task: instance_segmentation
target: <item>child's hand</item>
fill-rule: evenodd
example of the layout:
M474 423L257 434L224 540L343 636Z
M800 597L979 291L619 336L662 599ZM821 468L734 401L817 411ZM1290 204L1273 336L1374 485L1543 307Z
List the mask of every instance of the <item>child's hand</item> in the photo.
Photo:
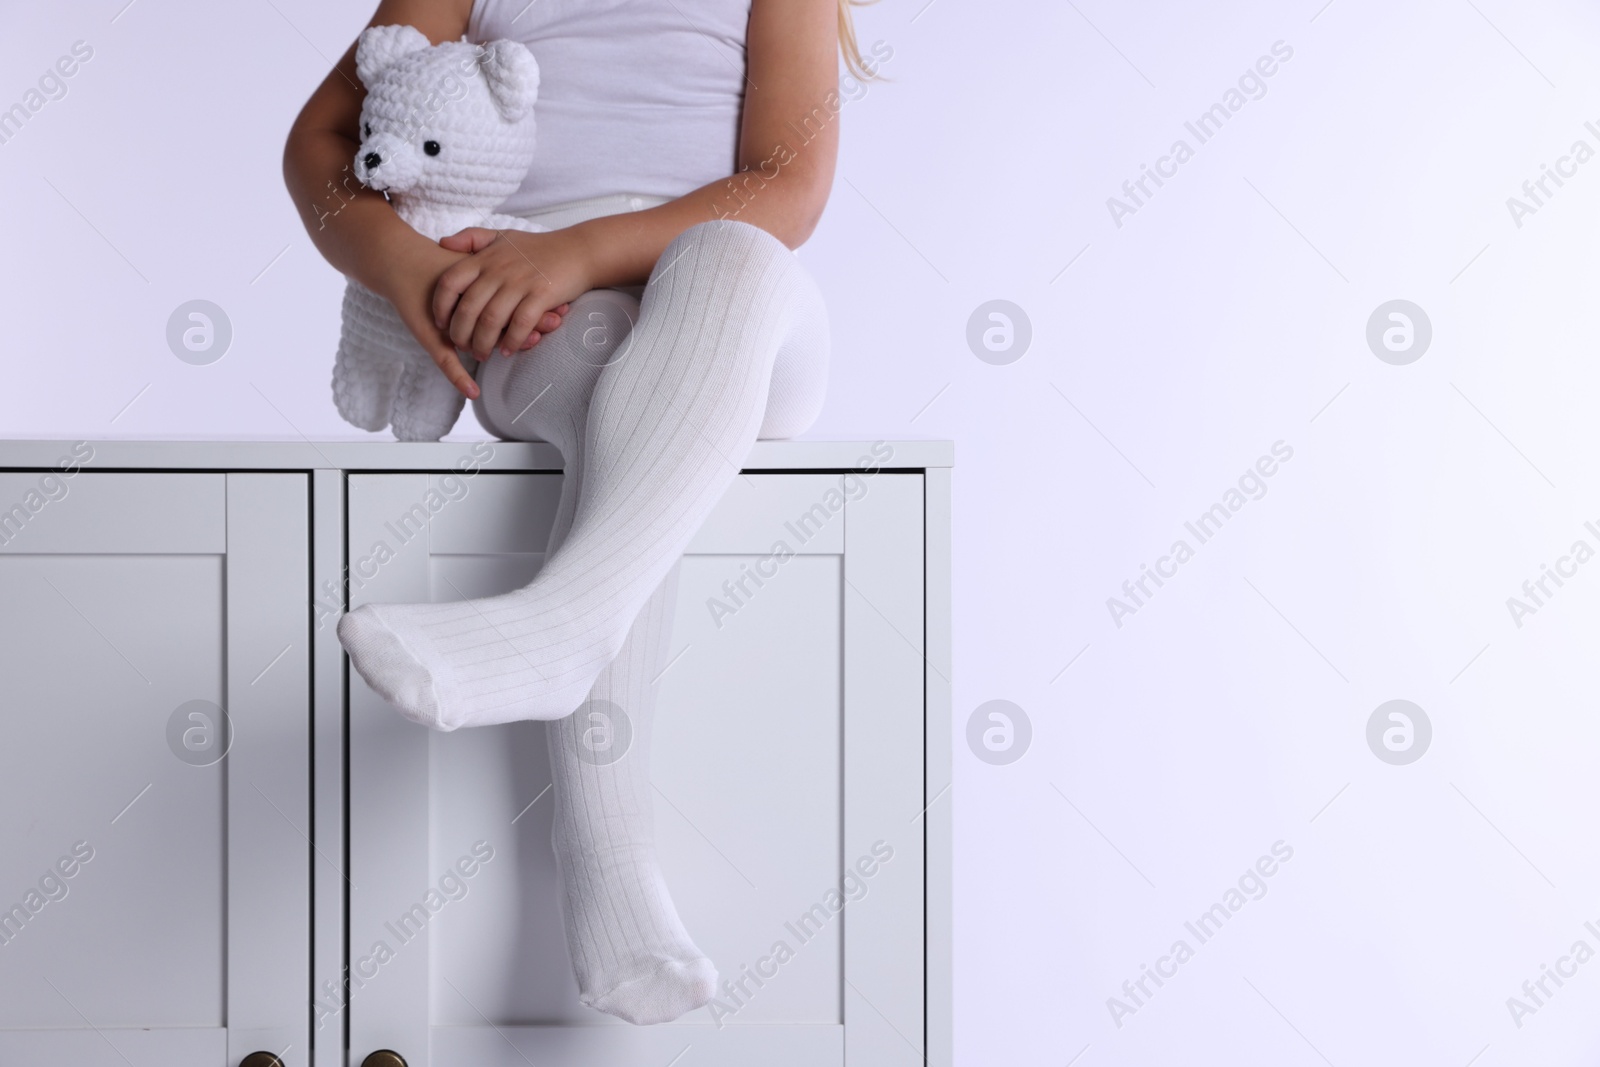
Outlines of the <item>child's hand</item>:
M409 251L392 262L380 294L393 305L402 322L453 385L467 398L476 398L478 391L472 373L463 365L451 340L433 321L433 295L442 275L448 269L470 258L467 254L447 249L428 241L409 246ZM545 316L539 324L545 333L558 327L567 308L563 307Z
M563 229L542 234L472 227L441 239L440 244L451 252L470 253L440 274L432 299L433 324L457 346L471 351L479 360L489 358L497 347L506 355L527 348L558 326L572 299L591 289L583 243Z
M405 253L394 257L386 270L379 293L393 306L402 322L447 378L468 399L476 398L478 390L471 374L464 367L448 337L433 324L431 306L432 292L442 272L467 257L429 242L407 244Z

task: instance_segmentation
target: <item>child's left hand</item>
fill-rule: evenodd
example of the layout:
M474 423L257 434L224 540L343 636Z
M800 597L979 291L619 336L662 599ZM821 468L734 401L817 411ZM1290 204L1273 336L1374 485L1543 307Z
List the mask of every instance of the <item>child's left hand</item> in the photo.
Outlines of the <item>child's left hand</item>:
M436 325L447 332L455 346L474 352L480 359L489 358L496 349L507 355L532 346L540 337L537 327L547 312L564 316L572 299L593 287L588 283L588 265L583 242L564 230L539 233L471 227L439 240L449 250L471 254L441 275L434 291L433 312Z

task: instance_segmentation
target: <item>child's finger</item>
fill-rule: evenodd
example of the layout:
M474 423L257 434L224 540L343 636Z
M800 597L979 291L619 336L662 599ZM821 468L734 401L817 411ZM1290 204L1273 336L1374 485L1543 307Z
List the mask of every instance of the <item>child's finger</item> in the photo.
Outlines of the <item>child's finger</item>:
M546 313L539 326L528 334L526 339L518 345L511 339L509 329L503 337L499 349L502 355L509 356L521 351L525 351L535 346L542 337L553 331L560 322L559 317L555 317L552 313Z
M554 317L536 297L530 295L523 298L511 314L500 343L501 350L508 354L532 347L539 337L560 325L559 317Z
M439 368L453 385L468 399L475 399L479 390L472 375L467 371L453 349L443 348L434 349L430 346L429 353Z
M503 335L509 325L513 315L523 300L523 294L513 287L499 289L478 315L472 334L472 350L479 359L491 358L495 349L504 345Z
M425 313L424 308L406 302L395 307L409 331L439 369L459 392L469 399L475 399L480 392L472 374L463 365L451 343L434 324L422 317Z
M457 348L489 352L489 346L478 347L474 343L474 336L478 328L478 321L484 310L500 289L500 282L489 277L480 277L461 294L456 303L446 332Z
M470 258L459 262L442 273L435 286L431 304L432 316L436 327L442 331L446 329L459 307L460 297L482 277L482 265Z
M491 244L498 235L496 231L481 227L469 227L440 239L439 243L444 247L456 252L474 253Z
M503 355L510 356L516 351L527 351L536 345L543 336L552 332L564 321L564 316L570 308L570 304L563 304L558 308L546 313L540 323L539 328L532 332L519 348L513 349L508 341L502 346L501 351Z

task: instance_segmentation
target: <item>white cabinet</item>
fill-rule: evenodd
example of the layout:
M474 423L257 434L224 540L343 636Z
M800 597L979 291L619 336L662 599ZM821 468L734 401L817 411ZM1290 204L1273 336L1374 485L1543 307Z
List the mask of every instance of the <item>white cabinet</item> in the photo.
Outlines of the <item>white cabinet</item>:
M4 682L5 733L0 752L0 908L0 1064L217 1066L264 1048L293 1066L310 1063L304 989L310 954L308 745L307 476L287 473L109 473L81 471L0 473L0 503L15 504L0 521L0 676Z
M0 950L0 1064L232 1064L260 1049L289 1065L354 1066L386 1048L414 1067L544 1065L949 1064L948 444L763 443L685 556L652 756L661 860L687 927L724 975L744 988L674 1024L638 1029L578 1005L557 904L542 723L435 734L400 718L349 672L332 630L342 602L445 600L513 589L537 572L559 487L558 457L542 444L93 443L94 458L10 538L0 515L1 676L6 681L0 898L19 900L80 843L94 851ZM72 443L0 443L0 502L22 499ZM210 762L183 745L206 740L205 703L174 716L190 700L226 707L234 732L227 758Z

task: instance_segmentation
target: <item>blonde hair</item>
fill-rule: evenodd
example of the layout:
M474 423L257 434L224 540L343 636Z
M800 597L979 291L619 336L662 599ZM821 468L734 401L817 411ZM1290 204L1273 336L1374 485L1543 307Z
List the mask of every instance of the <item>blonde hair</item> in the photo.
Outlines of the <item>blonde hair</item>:
M838 19L838 33L840 48L848 70L853 75L862 80L872 80L880 77L875 67L869 71L866 66L855 33L851 9L852 5L865 5L876 0L839 0Z

